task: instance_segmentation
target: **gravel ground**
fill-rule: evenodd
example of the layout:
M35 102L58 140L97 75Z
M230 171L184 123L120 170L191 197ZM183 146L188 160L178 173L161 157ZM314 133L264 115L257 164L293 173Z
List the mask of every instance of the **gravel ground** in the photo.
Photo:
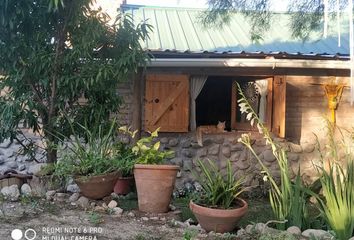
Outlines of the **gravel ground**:
M89 240L93 239L102 240L134 239L139 240L153 240L158 239L175 240L179 240L183 239L184 229L170 226L173 215L172 213L153 216L151 215L143 217L137 212L132 211L124 213L120 216L110 215L106 213L95 213L64 205L60 206L49 203L40 202L23 204L24 203L5 203L0 204L1 215L0 222L0 240L11 240L11 232L15 229L20 229L23 233L29 229L34 229L27 232L27 239L34 240L40 239L59 240ZM34 238L34 230L36 233L36 238Z

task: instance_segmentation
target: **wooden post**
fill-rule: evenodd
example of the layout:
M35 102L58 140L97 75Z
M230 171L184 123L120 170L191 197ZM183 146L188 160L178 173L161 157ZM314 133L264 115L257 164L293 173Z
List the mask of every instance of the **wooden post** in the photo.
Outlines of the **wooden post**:
M132 111L132 130L138 130L138 131L135 137L134 142L136 142L141 136L141 132L142 128L141 123L142 125L142 97L141 97L143 93L142 88L143 75L142 72L143 72L140 68L137 73L134 77L133 80L133 88Z

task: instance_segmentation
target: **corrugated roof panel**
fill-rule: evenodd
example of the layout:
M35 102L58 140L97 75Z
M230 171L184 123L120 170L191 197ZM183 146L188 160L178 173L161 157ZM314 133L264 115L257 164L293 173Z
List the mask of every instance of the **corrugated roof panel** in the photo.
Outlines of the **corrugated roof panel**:
M171 31L170 24L169 20L167 16L169 15L168 11L160 10L162 9L156 9L155 12L156 21L159 23L159 33L161 45L163 49L175 49L174 38Z
M159 23L156 20L155 10L153 9L143 9L142 8L144 17L147 23L153 26L153 31L149 33L149 37L150 39L148 42L148 48L151 49L161 49L165 48L163 47L160 39L160 35ZM160 23L160 24L164 24L165 23Z
M198 11L190 11L190 13L189 14L192 19L194 19L193 24L193 28L194 28L197 35L200 40L199 41L201 45L201 49L200 47L199 51L207 50L208 51L212 51L215 49L215 45L210 36L210 34L207 29L202 25L198 19L200 12Z
M190 14L189 16L189 11L185 10L180 10L182 11L178 11L179 20L180 20L182 28L185 34L189 48L184 50L196 51L200 51L203 48L196 32L193 26L194 24L194 19L191 19Z
M283 52L293 54L325 53L334 55L338 53L348 55L349 53L349 33L348 20L346 20L346 16L342 16L341 25L341 47L338 47L336 18L330 19L327 39L322 38L322 30L312 33L306 43L299 39L294 39L289 28L289 15L280 13L273 16L270 29L267 30L259 44L251 41L250 26L243 15L239 13L235 13L231 20L229 25L224 25L223 28L204 28L199 21L200 10L190 9L151 7L133 6L125 5L125 11L133 13L134 20L138 22L142 19L150 19L146 21L154 27L153 31L150 35L150 39L143 43L144 47L150 50L172 50L198 52L202 52L206 51L211 52L260 52L268 53L275 52Z
M167 17L168 17L169 25L174 41L175 47L174 49L178 50L182 50L189 49L184 31L183 30L178 16L177 11L173 10L168 10Z

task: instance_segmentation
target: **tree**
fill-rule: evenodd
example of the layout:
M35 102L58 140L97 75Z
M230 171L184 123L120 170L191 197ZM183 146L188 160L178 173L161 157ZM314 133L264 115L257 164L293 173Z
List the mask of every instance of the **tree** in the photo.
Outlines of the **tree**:
M234 11L242 12L249 21L252 27L250 31L252 40L258 41L257 40L261 39L267 29L269 29L272 19L271 8L275 1L269 0L208 0L209 9L204 14L203 19L204 25L221 25L230 21L230 18ZM353 0L299 0L293 1L289 0L288 9L291 17L290 20L290 26L294 38L299 38L305 40L308 38L311 31L321 28L323 25L323 16L329 15L333 17L337 15L328 13L338 13L343 10L350 4L347 2Z
M129 74L135 71L146 62L147 56L139 44L139 40L146 39L150 26L144 23L134 26L130 15L120 14L114 26L107 26L108 16L99 10L91 10L89 0L5 0L0 2L0 72L4 77L0 81L0 92L5 93L0 96L0 142L8 138L12 140L17 139L22 132L21 127L29 128L42 135L45 140L45 149L48 162L55 162L57 158L57 151L56 146L63 136L69 136L71 132L68 122L69 118L79 122L89 123L106 121L111 112L117 111L121 98L116 94L117 84L127 78ZM78 100L84 96L87 104L81 104Z

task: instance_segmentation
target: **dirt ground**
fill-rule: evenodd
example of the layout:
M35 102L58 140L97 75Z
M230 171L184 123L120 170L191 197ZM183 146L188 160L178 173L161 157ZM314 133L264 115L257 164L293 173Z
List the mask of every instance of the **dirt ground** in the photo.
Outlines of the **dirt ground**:
M0 204L1 215L0 216L0 240L12 240L11 234L14 229L20 229L24 235L22 239L33 240L41 239L56 240L118 240L122 239L143 240L178 240L184 239L185 230L179 227L173 226L173 213L163 214L153 216L149 215L144 216L135 211L124 212L122 216L111 215L108 213L98 213L77 208L65 205L59 205L51 203L39 202L31 202L24 204L20 202L12 203L5 202Z

